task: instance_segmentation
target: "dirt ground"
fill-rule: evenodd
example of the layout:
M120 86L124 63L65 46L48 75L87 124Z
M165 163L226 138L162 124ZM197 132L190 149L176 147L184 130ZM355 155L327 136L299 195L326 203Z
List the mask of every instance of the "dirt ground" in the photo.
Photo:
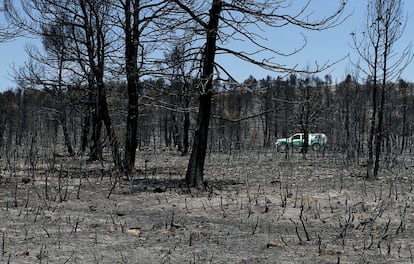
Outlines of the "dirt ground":
M139 152L136 171L129 180L120 178L110 167L110 163L88 163L84 157L71 158L62 156L26 157L23 153L1 157L0 186L0 250L2 263L315 263L413 263L414 235L413 181L412 176L414 169L408 158L396 167L381 171L381 177L374 181L364 181L364 166L344 164L342 159L331 154L323 156L312 153L305 159L297 152L288 157L273 150L265 150L227 154L211 154L206 161L206 190L188 190L182 182L188 158L169 151Z

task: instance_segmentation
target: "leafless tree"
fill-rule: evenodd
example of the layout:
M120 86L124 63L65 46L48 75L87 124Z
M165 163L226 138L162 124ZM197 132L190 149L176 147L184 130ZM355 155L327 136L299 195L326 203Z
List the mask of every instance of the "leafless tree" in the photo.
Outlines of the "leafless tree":
M243 50L237 51L219 44L242 39L251 43L260 50L283 56L289 55L270 48L270 43L266 44L263 38L255 32L270 28L292 25L311 30L322 30L334 26L340 21L346 1L339 1L339 7L333 14L321 19L312 20L308 14L309 2L304 5L296 14L283 14L291 5L293 1L231 1L215 0L196 5L191 1L173 0L177 5L196 26L198 32L203 32L205 39L202 54L199 90L200 94L198 115L190 160L187 168L186 181L191 186L200 186L203 182L204 165L207 145L208 131L211 112L211 101L213 94L213 79L215 72L215 68L227 72L216 63L215 55L219 53L226 53L231 54L241 59L258 65L265 68L280 71L292 71L295 67L288 67L270 60L257 60L254 56L257 52L250 53Z
M147 47L151 42L148 41L150 35L160 31L154 29L155 20L161 18L166 12L168 4L165 0L156 1L120 0L114 5L120 10L119 21L115 21L122 27L123 33L125 56L125 70L127 82L128 96L128 104L126 124L126 134L125 149L124 166L125 172L129 174L134 167L137 146L138 146L137 136L138 122L138 114L139 78L146 73L143 71L144 63L148 60L146 52ZM160 36L159 41L162 41Z
M368 150L367 173L366 177L369 179L375 179L378 174L381 151L381 146L383 139L384 112L387 94L388 91L400 77L401 73L412 60L411 43L399 53L396 50L396 44L401 37L404 31L406 22L406 17L403 12L403 1L399 0L370 0L367 6L367 14L364 29L361 40L356 34L352 34L353 38L354 47L363 62L363 65L357 65L369 78L372 89L372 95L370 124L368 140Z
M361 141L363 141L360 137L358 128L361 124L365 123L365 119L362 117L365 113L366 109L366 103L367 99L362 92L362 88L354 77L348 74L345 79L337 85L335 93L336 102L335 107L338 114L337 118L334 120L338 126L339 133L338 138L336 141L338 147L341 152L346 154L346 160L349 161L355 158L355 153L359 155L362 149L358 147Z
M0 43L3 42L9 41L13 39L22 35L22 31L20 27L13 23L9 23L12 18L13 14L10 9L10 4L9 0L1 0L0 3L0 16L4 16L4 24L0 24Z
M300 79L298 96L297 100L299 100L297 114L298 114L297 118L300 129L304 134L304 144L302 150L303 157L305 158L308 151L309 145L309 134L314 127L317 119L320 115L322 107L322 84L321 80L312 76L307 76L303 79Z
M69 154L74 156L74 151L72 146L68 128L68 114L70 106L70 91L73 84L66 64L70 62L70 57L68 51L69 44L66 35L65 25L58 22L55 24L43 25L41 35L43 46L45 51L44 55L36 48L32 46L28 47L27 51L29 58L25 65L15 70L15 78L21 87L27 87L44 89L55 102L45 107L45 111L49 112L50 116L61 126L64 136L65 145Z
M403 154L406 146L406 140L408 127L407 120L408 104L407 100L408 96L407 88L408 90L408 83L401 79L400 81L399 79L399 89L401 93L402 109L402 129L401 134L402 138L400 150L400 154Z
M169 118L172 122L172 131L175 145L177 146L182 155L187 155L189 148L190 111L189 109L194 97L194 84L196 81L194 71L197 70L195 63L196 60L190 50L184 42L179 42L171 45L171 49L164 54L166 67L167 68L161 70L168 74L168 78L170 81L170 88L167 92L169 95L169 103L178 107L174 110L169 109Z
M111 4L107 1L91 1L87 0L69 1L41 0L26 0L21 2L21 8L23 11L20 15L13 6L11 1L9 1L10 13L13 14L13 23L19 26L27 32L36 36L42 36L44 29L56 24L65 26L64 36L56 36L62 38L66 38L67 48L66 54L72 55L67 60L72 62L70 69L72 73L77 74L80 79L86 80L89 94L89 101L94 102L92 123L93 127L91 153L91 159L101 159L101 129L104 124L112 151L114 162L116 167L120 168L122 164L119 151L119 145L112 125L107 103L105 81L106 64L108 56L113 48L114 44L111 33L111 26L109 18L111 14Z

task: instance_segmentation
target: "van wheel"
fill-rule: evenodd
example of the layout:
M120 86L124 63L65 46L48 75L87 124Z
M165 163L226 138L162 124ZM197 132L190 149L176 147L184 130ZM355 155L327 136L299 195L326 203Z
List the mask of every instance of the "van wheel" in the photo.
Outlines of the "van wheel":
M321 147L320 144L316 143L317 144L313 144L312 147L313 151L320 151Z
M286 143L282 143L278 148L279 151L286 151L288 149L288 145Z

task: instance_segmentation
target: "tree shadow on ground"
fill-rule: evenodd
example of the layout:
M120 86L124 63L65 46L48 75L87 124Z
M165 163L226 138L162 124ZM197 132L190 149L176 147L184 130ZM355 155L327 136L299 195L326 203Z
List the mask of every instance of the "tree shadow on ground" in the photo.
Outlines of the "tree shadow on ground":
M196 189L190 188L184 178L180 179L162 178L137 178L129 180L128 184L130 189L128 194L134 193L147 192L157 193L172 192L191 195L195 194L210 193L216 190L219 191L228 187L244 184L244 182L240 182L235 180L228 180L226 179L205 181L201 187Z

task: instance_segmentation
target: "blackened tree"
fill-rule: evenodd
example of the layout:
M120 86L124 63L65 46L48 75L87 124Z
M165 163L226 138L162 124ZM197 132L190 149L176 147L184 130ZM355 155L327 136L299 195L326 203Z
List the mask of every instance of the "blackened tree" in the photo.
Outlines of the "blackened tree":
M228 72L217 64L215 58L218 53L225 53L233 55L238 58L268 69L283 71L292 71L293 67L289 67L276 63L271 60L265 60L256 59L250 52L242 50L238 51L219 45L224 44L230 40L242 39L250 42L260 50L264 50L273 54L286 55L271 48L263 42L261 37L253 32L260 28L282 27L288 24L311 30L322 30L334 26L339 22L345 6L345 1L339 1L339 7L332 15L318 20L311 21L307 12L309 4L302 8L295 14L282 14L286 9L282 6L289 6L292 1L232 1L214 0L195 5L193 1L172 0L186 15L183 20L190 20L195 23L197 32L203 32L205 39L202 51L200 70L199 97L199 108L192 149L186 175L186 180L189 185L198 187L202 185L211 111L211 101L214 93L213 86L213 81L216 67L221 72Z
M408 45L399 55L395 49L396 42L401 38L405 28L405 16L403 12L403 4L401 0L369 0L367 7L367 15L364 29L361 40L356 34L352 34L355 48L364 64L356 64L370 79L369 84L372 88L371 114L368 140L367 179L376 179L378 174L383 136L384 115L387 93L398 79L401 73L412 60L411 45Z

